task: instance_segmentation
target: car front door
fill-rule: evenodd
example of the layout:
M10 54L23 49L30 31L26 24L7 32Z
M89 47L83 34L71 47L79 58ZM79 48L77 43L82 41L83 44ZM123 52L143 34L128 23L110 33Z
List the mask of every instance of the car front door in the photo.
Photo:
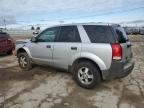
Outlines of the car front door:
M73 57L77 55L78 56L80 56L81 48L81 41L80 36L78 31L77 26L61 26L59 34L57 39L55 43L54 44L54 49L53 56L54 66L64 69L68 69L69 64L71 64L72 60Z
M53 59L52 61L53 55L53 47L56 36L59 30L59 27L52 27L54 28L49 28L45 30L36 37L36 42L31 42L31 44L29 46L30 52L34 62L38 62L39 64L39 62L45 64L52 65L53 63Z

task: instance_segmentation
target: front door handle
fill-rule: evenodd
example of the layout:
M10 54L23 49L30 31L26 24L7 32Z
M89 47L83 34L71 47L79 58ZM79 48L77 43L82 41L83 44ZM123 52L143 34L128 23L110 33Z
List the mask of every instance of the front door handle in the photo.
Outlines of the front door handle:
M77 50L77 47L71 47L71 50Z
M47 45L46 48L51 48L51 45Z

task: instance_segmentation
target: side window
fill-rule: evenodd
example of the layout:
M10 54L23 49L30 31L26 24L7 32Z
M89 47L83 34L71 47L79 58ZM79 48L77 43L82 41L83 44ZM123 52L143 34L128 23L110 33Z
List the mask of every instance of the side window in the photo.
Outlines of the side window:
M85 25L83 26L89 38L92 43L113 43L114 41L113 35L111 31L109 26L105 26L93 25Z
M80 36L78 30L76 26L62 26L60 32L59 37L57 41L60 42L81 42Z
M40 42L54 42L59 29L59 27L52 27L54 28L49 28L44 31L38 35L37 41Z

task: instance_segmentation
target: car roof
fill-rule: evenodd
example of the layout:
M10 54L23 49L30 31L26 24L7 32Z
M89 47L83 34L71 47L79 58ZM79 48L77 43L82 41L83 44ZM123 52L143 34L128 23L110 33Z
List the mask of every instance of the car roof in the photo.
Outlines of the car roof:
M4 35L8 33L4 32L0 32L0 34L4 34Z
M10 35L5 32L0 32L0 37L10 37L8 36Z
M110 23L96 22L90 22L88 23L74 23L64 24L54 25L57 26L73 26L76 25L74 26L85 25L97 25L110 26L121 26L118 24Z
M93 25L106 26L119 27L121 26L118 24L113 23L109 23L97 22L90 22L88 23L76 23L62 24L56 25L47 27L46 29L53 27L67 26L76 26L89 25Z

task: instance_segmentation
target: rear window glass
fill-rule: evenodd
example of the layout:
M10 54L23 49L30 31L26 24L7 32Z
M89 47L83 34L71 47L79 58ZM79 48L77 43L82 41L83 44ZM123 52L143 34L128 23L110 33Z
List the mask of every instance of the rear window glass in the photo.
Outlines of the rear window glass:
M0 32L0 37L8 37L8 34L3 32Z
M114 43L114 39L113 35L109 26L104 26L90 25L85 25L83 26L86 32L89 37L90 41L93 43Z
M115 29L115 31L117 35L119 43L126 43L128 40L128 38L123 28L119 27Z

